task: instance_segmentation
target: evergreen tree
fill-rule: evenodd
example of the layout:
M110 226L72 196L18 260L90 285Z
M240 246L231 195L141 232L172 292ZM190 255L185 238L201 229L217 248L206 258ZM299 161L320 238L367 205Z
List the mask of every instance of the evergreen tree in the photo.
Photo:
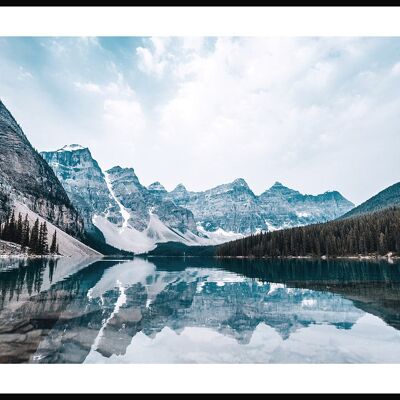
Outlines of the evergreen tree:
M12 213L9 223L8 230L8 241L15 242L16 232L15 214L13 210Z
M347 219L312 225L253 235L218 246L216 254L223 257L235 257L239 256L258 257L317 256L325 255L330 257L343 256L352 256L362 254L385 255L389 252L400 253L400 208L393 207L384 210Z
M35 254L39 254L39 219L37 218L32 228L31 234L30 237L29 246L31 250L31 252Z
M23 225L22 216L20 212L18 215L17 225L16 223L15 241L16 243L21 244L22 235Z
M52 240L50 248L50 253L52 254L56 254L57 250L57 232L55 229L52 238Z
M48 252L48 241L47 236L48 232L47 231L47 227L46 222L44 222L40 224L39 233L39 237L38 254L47 254Z
M28 215L26 214L23 222L22 229L21 242L21 246L24 248L29 246L30 232L30 224L28 219Z

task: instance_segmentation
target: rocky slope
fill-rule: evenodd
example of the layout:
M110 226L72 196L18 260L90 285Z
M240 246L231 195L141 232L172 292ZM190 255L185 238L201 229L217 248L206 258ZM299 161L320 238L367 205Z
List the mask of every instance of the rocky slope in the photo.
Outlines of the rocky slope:
M98 257L102 256L102 254L83 243L79 240L69 235L65 232L49 222L36 213L32 211L24 204L20 203L17 201L14 206L16 214L21 213L21 215L27 215L29 222L32 227L36 219L39 219L39 223L42 223L46 221L48 230L48 238L52 238L54 231L58 232L57 233L57 242L59 246L59 251L60 255L70 257L77 257L81 258L92 257Z
M119 212L119 208L116 202L109 192L105 177L97 162L93 159L89 149L75 144L76 145L65 146L57 151L53 152L41 152L42 156L52 168L61 181L71 200L84 219L86 229L93 229L92 216L95 214L107 213L108 218L114 223L118 224L122 224L122 217Z
M70 201L66 192L53 171L29 142L22 130L4 104L0 100L0 213L5 214L14 204L16 200L24 204L31 210L73 236L80 237L83 232L83 222Z
M21 249L21 245L1 240L0 241L0 257L5 256L7 257L11 255L12 256L18 256L24 254L23 250Z
M264 210L265 220L270 228L277 228L290 227L325 222L336 218L342 215L354 207L354 204L347 200L338 191L331 191L316 195L304 195L297 191L288 188L277 181L274 185L259 196L260 207Z
M78 145L70 145L53 152L43 152L42 155L53 169L64 186L77 209L84 215L86 226L92 229L99 229L108 244L120 249L136 252L143 252L155 247L155 243L169 241L179 241L189 244L195 244L199 240L204 240L203 236L198 230L192 213L176 204L165 196L166 191L158 181L147 188L141 184L133 168L122 168L118 166L111 168L103 173L98 164L88 149Z
M129 210L130 215L128 222L132 226L141 231L148 227L151 214L156 214L161 221L170 227L184 233L188 230L196 233L196 226L193 215L190 211L177 205L172 201L165 198L166 190L158 183L153 184L146 188L140 183L132 168L127 168L115 167L107 171L108 176L110 180L111 189L124 207Z

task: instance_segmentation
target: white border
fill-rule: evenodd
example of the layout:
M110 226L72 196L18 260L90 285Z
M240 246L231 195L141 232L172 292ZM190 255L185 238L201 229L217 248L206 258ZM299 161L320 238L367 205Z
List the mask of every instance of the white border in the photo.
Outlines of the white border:
M400 8L385 8L294 8L281 7L269 8L143 8L41 8L1 7L0 12L0 36L148 36L152 35L169 36L212 36L216 35L253 36L400 36ZM110 365L0 365L0 392L47 393L63 392L68 393L80 392L115 393L143 392L164 393L210 392L219 393L266 393L327 393L355 392L366 393L397 393L400 388L399 379L400 365Z
M16 392L21 393L192 393L391 393L399 393L399 383L398 378L399 366L377 365L294 365L290 364L282 365L159 365L152 364L133 365L0 365L1 384L0 391L4 393Z
M213 36L224 35L247 36L400 36L400 8L393 7L260 7L87 7L0 7L0 36L149 36L153 35L164 36Z

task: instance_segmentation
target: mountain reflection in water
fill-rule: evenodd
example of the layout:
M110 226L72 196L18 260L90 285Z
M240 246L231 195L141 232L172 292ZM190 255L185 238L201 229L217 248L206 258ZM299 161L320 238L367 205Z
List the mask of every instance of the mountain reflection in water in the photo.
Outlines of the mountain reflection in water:
M61 363L165 363L196 363L361 362L399 362L400 356L400 264L370 261L318 260L219 260L208 258L160 258L125 260L102 259L98 260L61 258L57 260L0 260L0 362Z

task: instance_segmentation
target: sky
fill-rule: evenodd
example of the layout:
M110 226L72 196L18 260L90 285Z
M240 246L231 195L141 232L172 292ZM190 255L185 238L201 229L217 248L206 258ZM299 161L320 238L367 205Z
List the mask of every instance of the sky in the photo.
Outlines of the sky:
M104 171L112 166L133 167L144 186L159 180L169 191L181 182L190 190L203 190L243 177L257 195L278 181L303 193L314 194L336 189L354 203L359 204L386 187L400 180L400 38L346 37L13 37L0 37L0 98L12 113L35 148L41 151L57 150L67 144L76 143L89 148Z

